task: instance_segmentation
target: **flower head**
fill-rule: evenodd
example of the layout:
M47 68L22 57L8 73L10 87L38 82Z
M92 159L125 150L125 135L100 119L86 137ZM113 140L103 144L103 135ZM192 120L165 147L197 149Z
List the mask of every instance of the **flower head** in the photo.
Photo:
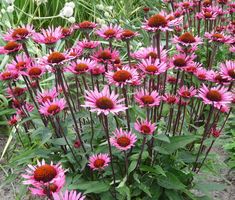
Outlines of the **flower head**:
M107 64L109 64L115 61L115 60L117 56L118 58L119 54L116 50L111 51L110 49L100 49L99 51L95 52L93 56L91 57L95 60L100 63Z
M226 62L221 64L220 67L220 71L223 77L231 81L234 81L235 79L235 61L229 60L231 61L226 61Z
M111 25L103 27L100 29L96 31L96 34L106 40L108 40L112 39L117 38L117 37L120 33L122 31L121 27L117 25L112 25L111 23Z
M201 38L197 37L198 36L194 37L190 32L185 32L185 33L178 37L179 36L174 36L173 41L172 39L173 43L179 44L185 46L196 46L202 43L202 42Z
M106 167L107 167L110 161L110 156L109 158L108 154L100 154L102 153L99 154L90 156L89 161L89 167L93 170L102 170Z
M153 134L156 129L156 127L155 123L151 123L151 121L150 121L146 119L147 120L143 120L139 121L137 120L134 125L134 128L139 132L144 135L149 135Z
M49 100L43 103L42 104L39 109L40 113L46 116L53 116L57 114L63 110L65 108L66 104L65 100L63 98L61 99L53 99L53 101L49 101Z
M21 27L16 28L14 29L10 29L4 36L3 34L3 39L7 41L19 41L27 39L32 36L33 33L34 35L34 30L32 25L24 25Z
M86 197L81 193L77 193L76 191L70 191L66 190L64 194L63 193L57 194L59 193L54 193L52 194L54 199L55 200L85 200Z
M138 104L139 102L140 107L149 107L158 106L160 103L160 98L159 94L155 91L150 92L146 90L142 89L138 91L137 91L134 96L136 101L137 101Z
M74 29L78 29L84 31L90 31L94 29L97 25L95 23L88 21L84 21L82 22L78 23L80 24L75 24L74 27Z
M111 145L116 147L117 149L125 151L133 147L135 143L137 140L137 139L136 135L130 132L124 131L123 131L121 127L120 129L116 129L114 133L113 131L114 136L111 137L110 140Z
M8 41L6 45L5 46L1 46L0 49L0 54L10 54L15 53L22 49L22 45L21 44L14 41Z
M93 49L99 46L100 44L100 42L98 41L93 41L85 39L82 41L78 41L77 45L83 49Z
M36 98L39 104L42 104L49 101L49 102L53 102L53 101L57 96L58 98L58 92L57 94L56 88L54 88L50 90L46 90L42 92L38 92Z
M159 59L157 59L154 61L153 62L151 58L147 59L142 60L140 64L139 63L139 67L145 74L154 75L158 75L164 73L167 69L167 64L164 62L160 62Z

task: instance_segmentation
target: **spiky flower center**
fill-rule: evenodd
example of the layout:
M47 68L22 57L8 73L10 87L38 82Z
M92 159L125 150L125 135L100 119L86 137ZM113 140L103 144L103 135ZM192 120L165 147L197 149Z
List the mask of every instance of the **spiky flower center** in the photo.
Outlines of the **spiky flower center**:
M122 136L117 139L117 144L122 147L128 147L126 146L130 145L131 142L129 138L125 136Z
M114 108L114 104L112 100L110 98L106 97L101 97L97 99L96 102L96 106L101 109L107 110L108 109L112 109Z
M51 63L59 63L63 61L64 59L65 61L65 57L62 53L58 52L52 52L48 57L48 62Z
M109 29L105 31L104 34L105 36L110 37L115 37L116 32L117 31L113 29Z
M212 13L208 12L205 12L204 14L205 18L211 18L212 17Z
M69 28L62 28L62 32L61 30L63 36L68 36L72 33L71 32Z
M56 104L52 104L48 107L47 112L51 114L55 114L59 112L60 111L60 107Z
M150 104L154 103L154 98L150 95L145 95L141 97L141 101L145 104Z
M50 96L44 96L42 99L43 104L44 103L48 101L51 102L52 102L53 98Z
M183 58L178 58L173 61L174 65L178 67L182 67L186 66L186 60Z
M102 168L104 166L105 162L105 160L100 158L96 159L94 162L94 166L97 168Z
M170 96L167 98L167 102L170 104L171 104L175 103L177 99L176 98L175 96Z
M167 19L163 16L159 14L158 14L151 16L148 20L148 25L151 27L165 27L167 24Z
M19 46L19 44L13 41L9 41L4 47L5 50L11 51L17 49Z
M181 94L181 96L185 98L189 98L191 95L192 94L188 91L183 91Z
M30 32L26 29L24 28L17 28L13 31L12 36L14 38L22 38L22 39L26 37L29 33Z
M118 82L124 82L131 79L132 77L131 73L126 70L118 70L120 71L116 71L113 75L113 79Z
M52 44L56 42L57 41L56 37L55 37L51 35L46 37L45 36L45 40L44 38L46 44Z
M110 52L106 50L103 51L102 50L98 56L99 59L108 60L112 59L112 56Z
M228 74L231 78L235 79L235 69L230 69L229 71L228 69Z
M78 63L75 68L75 71L78 72L83 72L87 70L89 68L87 64L83 63Z
M208 91L208 93L206 95L207 98L211 101L213 101L218 102L222 100L222 96L220 92L216 90L212 90Z
M190 5L190 3L188 2L183 2L183 6L184 8L188 8Z
M21 96L24 92L25 90L24 89L19 87L15 87L12 91L14 96L19 97L17 96Z
M59 188L58 187L56 184L52 183L53 184L49 184L49 186L44 188L43 191L44 194L48 194L48 192L51 193L57 192L55 191Z
M38 67L31 67L28 72L29 76L39 76L42 72L42 70Z
M154 52L150 52L146 55L146 59L150 58L154 60L158 58L158 54Z
M151 130L149 126L147 125L142 125L141 128L140 128L143 133L148 134L152 131Z
M179 37L179 40L185 43L192 43L196 42L195 38L194 37L191 33L187 32L185 33Z
M150 66L146 66L146 68L145 68L147 72L153 73L158 72L158 68L154 65L148 65Z
M219 33L216 33L212 35L212 38L215 39L223 39L225 37L223 35Z
M136 34L134 32L128 29L124 30L122 33L122 37L127 38L132 37Z
M3 72L2 75L3 79L6 79L11 78L12 74L13 73L6 71L8 72Z
M35 171L34 172L34 178L36 181L40 181L45 182L43 183L49 182L56 177L57 173L56 169L53 166L47 164L37 167Z
M93 23L88 21L84 21L80 23L79 22L79 27L83 29L92 29L93 27Z
M16 65L16 69L21 70L25 68L26 68L26 62L22 61L19 61Z

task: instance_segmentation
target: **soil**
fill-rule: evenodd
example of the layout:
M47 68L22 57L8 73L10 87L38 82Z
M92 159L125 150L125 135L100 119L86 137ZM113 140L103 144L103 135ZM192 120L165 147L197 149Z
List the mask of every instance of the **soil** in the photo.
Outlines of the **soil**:
M211 200L235 200L235 171L229 171L229 169L222 169L221 172L221 176L220 178L213 176L208 175L204 173L201 173L202 176L206 177L208 184L213 182L214 183L221 183L226 185L225 189L221 191L216 191L212 192L213 199ZM5 176L4 172L3 172L0 167L0 200L14 200L16 199L13 192L12 187L14 186L17 192L17 188L16 185L20 183L16 183L18 182L13 183L13 186L11 185L6 186L2 187L1 186L2 181L4 181L5 177ZM227 158L227 154L224 152L222 147L215 147L211 150L215 153L218 154L221 160L223 161ZM3 136L0 135L0 156L2 152L7 140L7 137ZM24 198L24 200L28 200L31 198ZM203 195L200 193L198 193L198 197L199 196Z

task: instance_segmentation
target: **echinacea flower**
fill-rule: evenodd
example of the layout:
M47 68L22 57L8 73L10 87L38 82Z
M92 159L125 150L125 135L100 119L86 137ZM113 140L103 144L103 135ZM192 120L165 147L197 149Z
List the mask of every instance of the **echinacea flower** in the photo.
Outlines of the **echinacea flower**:
M35 65L36 66L31 66L27 68L27 70L25 74L28 76L32 79L37 79L41 77L45 72L45 66Z
M92 57L95 60L100 63L107 64L109 64L115 61L115 58L119 56L119 55L118 51L114 50L111 51L110 49L100 49L100 50L94 53Z
M47 55L42 58L41 57L41 62L42 64L51 65L61 65L68 61L70 58L71 60L71 56L67 55L69 54L58 52L59 51L54 51Z
M27 39L31 37L34 32L33 26L28 24L29 25L24 25L21 27L16 28L14 29L10 29L4 36L3 34L3 39L6 41L19 41Z
M162 97L163 102L164 102L171 105L176 104L179 102L179 97L176 96L172 94L164 94Z
M220 109L221 106L224 106L230 103L231 103L232 99L232 95L228 90L226 87L220 86L209 88L205 85L203 84L201 88L199 90L198 97L199 97L203 100L204 104L208 104L213 106L216 108Z
M20 73L26 70L30 65L32 61L32 60L25 55L26 54L22 54L20 55L16 55L15 60L11 60L13 61L11 63L7 65L7 68L10 70L14 70L19 72Z
M173 43L182 45L187 47L190 46L196 46L202 43L201 37L200 39L197 35L196 37L194 36L189 32L186 32L180 36L174 36L173 41L172 39Z
M64 109L66 105L66 101L62 98L63 99L53 99L53 101L47 101L43 103L42 104L39 109L40 113L46 116L53 116L59 113L60 112Z
M117 69L117 71L113 72L112 71L106 72L106 74L105 75L108 80L109 84L113 84L117 86L123 87L124 85L131 84L138 81L139 79L139 77L138 73L136 69L132 69L126 66L125 66L121 69Z
M52 102L54 98L55 99L57 96L58 98L58 92L57 94L56 88L54 88L50 90L46 90L42 92L38 92L36 98L39 104L42 104L49 101L50 102Z
M201 67L200 67L193 73L199 80L204 81L209 80L209 74L207 70Z
M100 44L100 42L98 41L93 41L85 39L81 41L76 42L78 43L76 44L83 49L93 49L99 46Z
M76 193L78 192L71 190L73 191L70 191L66 190L64 194L62 193L53 193L52 196L53 194L53 199L56 200L85 200L86 197L81 193Z
M178 55L174 55L169 65L170 65L170 68L174 67L174 68L178 69L182 69L190 65L192 65L193 61L193 60L196 56L193 54L189 56L188 56L185 54L176 54Z
M119 99L118 101L118 95L114 93L114 91L113 90L110 94L109 87L107 86L106 85L100 93L97 89L97 87L94 91L90 91L86 90L85 93L86 93L85 98L85 104L81 106L85 107L89 107L91 112L97 112L99 116L102 112L104 115L108 115L109 113L116 114L119 112L124 111L127 109L123 104L119 104L125 100L123 99Z
M187 86L182 86L177 92L179 96L185 100L187 100L195 96L197 92L197 91L192 85L189 89Z
M91 169L94 170L100 170L98 171L102 170L109 165L110 161L110 158L108 154L100 154L102 153L99 154L90 156L89 159L89 164L88 164Z
M22 45L21 44L14 41L9 41L5 46L1 46L0 49L0 54L10 54L15 53L22 49Z
M20 119L19 116L15 115L11 116L12 117L8 120L8 124L11 126L14 126L18 123Z
M61 38L63 38L63 39L68 37L73 34L74 29L72 28L74 27L67 27L69 28L64 27L62 28L61 29L61 34L62 34Z
M220 71L223 77L229 79L227 80L234 81L235 79L235 61L231 60L227 61L225 63L221 63L220 67Z
M90 71L91 75L100 75L105 73L105 67L102 65L94 65L96 66L92 66L89 71Z
M158 75L164 73L167 69L167 64L164 62L160 62L159 59L157 59L154 61L153 62L151 58L147 59L142 60L140 64L139 65L139 69L141 69L145 74L154 75Z
M60 163L54 165L52 161L50 164L47 164L43 159L41 162L37 160L37 165L33 166L34 165L29 164L25 174L24 174L21 176L25 179L27 179L23 181L23 184L27 185L31 185L36 187L46 185L52 184L58 182L56 183L63 182L64 184L65 180L65 171L62 167Z
M225 43L229 43L231 41L231 37L224 34L220 32L220 33L212 31L213 32L208 33L210 32L206 32L205 34L205 38L207 38L210 42Z
M146 90L142 89L138 91L137 91L134 96L136 101L140 106L141 107L149 107L158 106L160 103L160 97L157 91L154 91L150 92Z
M120 129L116 129L114 133L113 131L114 136L110 137L110 141L111 145L116 147L117 149L121 150L126 151L134 146L134 145L137 140L137 139L136 135L131 132L123 131L121 127Z
M18 73L16 71L12 70L6 70L0 73L0 80L5 81L16 80L18 77Z
M7 88L7 92L9 97L12 98L16 98L24 94L27 89L28 88L24 88L16 86L15 87Z
M73 62L71 62L70 66L67 67L67 70L73 73L78 75L81 74L88 72L89 70L97 65L96 61L90 59L86 59L82 58L81 60L77 60Z
M218 83L224 85L228 85L230 83L230 79L229 81L228 77L223 76L221 72L211 70L209 71L208 72L208 80L212 82Z
M58 41L63 37L61 29L61 27L53 28L55 27L50 27L47 29L43 29L42 28L41 33L34 33L32 37L34 41L41 44L52 45L56 43Z
M124 29L126 30L122 30L117 36L117 38L122 40L127 41L133 39L134 37L140 35L138 33L128 29Z
M77 24L74 25L74 29L78 29L84 31L91 31L97 26L96 23L95 23L88 21L85 21L81 22Z
M137 120L134 125L134 128L139 132L144 135L152 135L156 129L156 127L155 123L151 123L151 121L150 121L146 119L147 120L143 120L139 121Z
M72 59L73 59L77 58L81 56L83 52L83 49L78 45L76 45L76 46L69 49L64 53L67 55Z
M96 34L102 38L106 40L108 40L112 39L117 38L117 37L120 33L122 31L121 27L117 25L114 25L110 24L112 25L102 27L102 28L96 31Z

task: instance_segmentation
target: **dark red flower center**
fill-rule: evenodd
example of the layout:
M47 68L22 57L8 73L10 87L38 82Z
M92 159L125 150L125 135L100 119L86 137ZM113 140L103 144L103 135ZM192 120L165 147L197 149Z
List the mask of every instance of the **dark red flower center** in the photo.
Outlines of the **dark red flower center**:
M187 32L185 33L179 37L179 40L185 43L192 43L196 42L195 38L194 37L191 33Z
M56 42L58 40L53 36L48 36L44 39L46 44L52 44Z
M69 36L71 33L70 29L68 28L62 28L62 35L65 36Z
M183 6L184 8L188 8L190 5L190 3L188 2L183 2Z
M143 133L148 134L152 131L151 130L149 126L147 125L142 125L141 128L140 128Z
M191 93L188 91L183 91L181 94L181 96L187 98L191 96Z
M154 60L158 58L158 57L157 53L153 52L149 52L146 56L146 59L150 58Z
M208 12L205 12L204 14L205 18L211 18L212 17L212 13Z
M125 70L118 70L120 71L116 71L113 75L113 79L118 82L124 82L131 79L132 77L131 73Z
M147 72L153 73L158 72L158 68L157 67L153 65L148 65L150 66L146 66L146 68L145 68Z
M122 147L126 147L131 144L129 143L131 142L129 138L125 136L122 136L117 139L117 144Z
M114 37L116 33L116 30L112 29L109 29L105 31L104 34L105 36L110 37Z
M51 193L57 192L55 191L59 188L58 187L56 184L52 183L51 185L50 183L48 187L43 189L43 193L46 194L48 194L48 192Z
M169 83L175 83L177 79L174 77L169 77L168 80Z
M205 7L212 5L212 1L210 0L204 0L203 5L203 6L207 6Z
M6 79L11 78L12 74L13 73L6 71L8 72L3 72L2 75L3 79Z
M24 92L25 90L24 89L19 87L15 87L12 91L14 96L19 97L17 96L21 96Z
M114 108L114 104L112 100L110 98L106 97L100 97L100 98L96 100L96 105L98 108L106 110L107 109L112 109Z
M99 58L105 60L110 60L112 57L111 53L109 51L105 50L101 52L100 53L98 57Z
M19 37L23 39L24 38L29 34L29 31L27 29L23 28L17 28L13 31L12 36L14 38L19 38Z
M54 114L59 112L60 111L60 107L56 104L52 104L48 107L47 112L51 114L54 113Z
M223 35L219 33L216 33L212 35L212 38L217 39L221 39L225 37Z
M56 177L57 173L56 169L52 166L47 164L40 166L34 171L34 178L36 181L40 181L45 182L43 183L49 182L54 178Z
M186 60L183 58L178 58L173 61L174 65L178 67L182 67L186 66Z
M44 96L42 99L42 101L43 103L48 101L52 102L53 100L51 96Z
M172 96L170 96L167 98L167 102L171 104L175 103L176 101L176 97Z
M99 158L94 161L94 166L97 168L102 168L104 166L105 162L105 161L106 160L102 159Z
M78 72L83 72L87 70L89 68L87 64L83 63L78 63L75 68L75 71Z
M228 69L228 74L231 78L235 79L235 69L230 69L229 71Z
M88 21L84 21L80 23L79 22L79 27L83 29L92 29L93 27L93 23Z
M154 103L154 98L150 95L145 95L141 97L141 101L145 104L150 104Z
M128 29L124 30L122 33L122 37L127 38L132 37L136 34L134 32Z
M203 80L206 79L206 75L204 74L198 74L197 76L198 78Z
M151 16L148 20L148 25L151 27L161 27L159 26L165 27L167 24L167 19L163 16L159 14L158 14Z
M9 41L4 47L4 49L10 51L14 50L19 47L19 44L13 41Z
M48 62L51 63L59 63L63 61L64 59L65 61L65 57L62 53L58 52L52 52L48 57Z
M22 61L19 61L16 65L16 69L21 70L25 68L26 68L26 62Z
M211 90L207 92L209 93L206 94L206 96L209 100L218 102L222 100L222 96L219 91L215 90Z
M31 67L28 72L29 76L37 76L41 75L42 71L39 67Z

